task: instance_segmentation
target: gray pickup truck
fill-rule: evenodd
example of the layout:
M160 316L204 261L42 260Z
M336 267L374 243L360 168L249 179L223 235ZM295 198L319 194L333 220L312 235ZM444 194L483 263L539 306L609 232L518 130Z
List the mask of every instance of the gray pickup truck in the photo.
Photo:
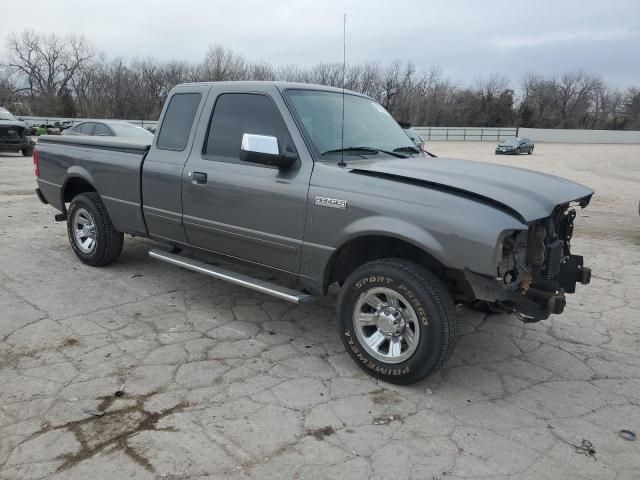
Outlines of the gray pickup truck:
M41 136L34 159L39 199L60 211L55 219L66 222L71 248L83 263L100 267L115 261L123 249L123 233L154 239L169 247L150 249L151 257L297 303L310 301L336 284L341 287L337 308L338 331L349 354L367 373L393 383L413 383L444 365L455 345L457 327L456 304L513 313L526 322L542 320L564 311L566 293L574 293L577 283L590 283L590 271L570 249L576 206L586 207L594 191L568 180L536 172L478 162L429 157L420 152L383 107L369 97L348 91L313 85L271 82L224 82L177 85L170 93L151 144L84 136ZM256 272L255 276L211 264L216 254ZM279 281L258 280L258 270L265 270Z

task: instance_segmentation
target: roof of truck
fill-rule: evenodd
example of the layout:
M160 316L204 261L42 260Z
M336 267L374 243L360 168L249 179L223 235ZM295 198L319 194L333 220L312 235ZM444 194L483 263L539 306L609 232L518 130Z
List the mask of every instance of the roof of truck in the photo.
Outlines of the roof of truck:
M257 89L266 85L274 85L280 90L290 89L292 88L297 89L318 90L342 93L344 89L329 86L307 83L294 82L276 81L217 81L215 82L193 82L176 85L176 87L201 86L213 85L220 86L232 86L242 84L248 89L255 88ZM346 89L343 92L350 94L365 96L364 94Z

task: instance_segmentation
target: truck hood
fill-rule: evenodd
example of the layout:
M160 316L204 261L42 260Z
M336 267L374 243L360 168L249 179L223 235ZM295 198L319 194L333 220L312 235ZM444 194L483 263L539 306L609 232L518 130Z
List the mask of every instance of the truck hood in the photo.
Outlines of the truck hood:
M0 120L0 127L20 127L24 128L28 125L22 121L18 120Z
M587 205L594 191L587 187L560 177L519 168L481 162L442 158L409 157L411 158L401 159L354 162L349 165L351 173L387 178L394 181L422 184L427 187L448 191L454 194L473 197L481 201L488 202L525 222L528 222L549 216L557 205L579 201L583 207Z

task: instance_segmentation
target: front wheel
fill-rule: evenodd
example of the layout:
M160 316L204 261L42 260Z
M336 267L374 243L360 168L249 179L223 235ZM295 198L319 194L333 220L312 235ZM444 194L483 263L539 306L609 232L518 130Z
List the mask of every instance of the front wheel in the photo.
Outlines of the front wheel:
M73 198L67 213L67 227L68 235L73 251L83 263L92 266L103 266L114 262L120 255L122 251L124 238L123 233L116 230L98 193L92 192L80 194Z
M533 153L534 147L531 147L528 152L529 156L530 155Z
M422 267L412 262L401 259L385 259L368 263L359 268L345 281L338 302L337 320L341 338L348 352L358 365L370 375L392 383L407 384L417 382L444 365L454 349L457 329L457 319L453 304L448 293L439 279Z
M33 155L34 150L33 148L25 147L26 148L22 148L21 151L22 155L26 157L29 157Z

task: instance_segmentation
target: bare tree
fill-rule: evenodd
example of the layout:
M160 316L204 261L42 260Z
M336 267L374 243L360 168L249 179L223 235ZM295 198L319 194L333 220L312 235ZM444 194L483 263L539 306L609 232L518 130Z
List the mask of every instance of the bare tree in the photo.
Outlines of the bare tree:
M626 121L625 128L637 130L640 130L640 88L632 87L627 90L624 95L622 101Z
M581 72L566 72L550 78L529 72L523 78L517 95L503 76L495 75L477 80L471 88L457 85L445 78L437 67L419 72L413 63L396 61L386 65L374 62L348 64L345 71L341 62L319 63L308 68L291 65L275 67L269 62L249 60L220 44L209 47L202 62L162 61L152 58L128 60L96 55L84 37L72 36L63 37L26 31L8 36L4 58L0 58L0 102L27 113L80 115L86 117L157 119L170 90L178 83L195 81L260 80L280 80L324 84L358 91L377 99L396 119L408 121L416 125L449 126L524 126L550 128L581 128L640 129L640 91L637 87L621 91L608 88L598 77Z
M562 74L559 80L554 81L555 87L554 104L560 116L560 128L575 128L584 124L585 120L585 114L589 110L590 104L598 89L602 87L601 81L597 78L586 74L580 71L575 71Z
M242 57L237 55L231 50L221 45L215 45L207 51L202 67L203 80L211 81L234 80L241 80L246 78L246 62Z
M7 65L16 69L22 76L26 87L31 93L46 96L58 96L67 88L74 74L95 56L93 50L84 37L72 35L65 37L61 37L55 34L42 34L26 29L22 34L10 34L7 41Z
M14 83L12 79L12 74L9 68L4 67L0 67L0 106L9 106L13 104L17 97L15 90Z

